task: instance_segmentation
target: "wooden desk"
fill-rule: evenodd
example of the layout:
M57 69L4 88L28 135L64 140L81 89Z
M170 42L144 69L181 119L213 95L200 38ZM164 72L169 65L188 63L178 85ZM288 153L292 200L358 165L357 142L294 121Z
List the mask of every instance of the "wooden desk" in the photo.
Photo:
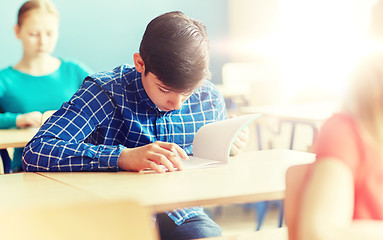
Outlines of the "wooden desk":
M65 205L73 203L78 203L84 201L94 200L94 197L88 193L74 188L50 179L46 178L34 173L17 173L13 174L0 175L0 209L24 208L45 207L52 207L61 205Z
M150 212L145 208L140 205L130 201L114 202L107 201L96 197L86 192L42 176L34 173L19 173L15 174L9 174L0 176L0 211L2 214L0 221L0 227L2 239L14 239L18 240L25 239L37 239L41 240L56 239L146 239L154 240L156 233L151 220Z
M24 147L34 136L37 132L39 128L24 128L22 129L0 129L0 149ZM9 172L10 160L8 156L7 152L5 152L7 157L3 160L0 156L0 175L5 173L4 172L4 171ZM4 160L5 162L5 167L4 164ZM6 168L8 169L3 169Z
M37 173L46 177L68 185L100 198L110 200L116 200L131 199L138 202L147 207L153 212L158 212L187 207L205 205L242 203L269 200L284 199L285 173L289 166L311 162L315 159L315 154L286 150L267 150L255 152L243 152L240 156L231 158L230 163L224 166L200 169L191 169L178 172L170 172L162 174L152 173L134 173L130 172L96 173L77 172L55 173Z
M39 128L24 128L22 129L0 129L0 149L9 148L15 148L24 147L34 136L37 132Z

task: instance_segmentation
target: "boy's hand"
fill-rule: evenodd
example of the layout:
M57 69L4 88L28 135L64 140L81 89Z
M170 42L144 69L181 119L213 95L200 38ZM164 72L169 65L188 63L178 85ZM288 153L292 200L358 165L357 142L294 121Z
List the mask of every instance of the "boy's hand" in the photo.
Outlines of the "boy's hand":
M247 145L247 144L249 141L249 128L247 127L245 127L238 135L234 141L232 145L230 150L230 154L231 156L235 156L239 154Z
M234 141L231 147L230 152L230 156L235 156L237 155L246 147L250 137L249 136L249 128L246 126L238 135ZM236 117L236 115L231 115L230 118L232 118Z
M155 171L161 173L166 171L161 165L165 166L169 171L174 171L176 167L178 170L182 170L183 164L180 158L188 159L186 152L176 144L157 141L153 143L140 147L134 148L127 148L122 151L119 157L118 162L118 166L124 170L137 171L141 171L145 169L151 169Z

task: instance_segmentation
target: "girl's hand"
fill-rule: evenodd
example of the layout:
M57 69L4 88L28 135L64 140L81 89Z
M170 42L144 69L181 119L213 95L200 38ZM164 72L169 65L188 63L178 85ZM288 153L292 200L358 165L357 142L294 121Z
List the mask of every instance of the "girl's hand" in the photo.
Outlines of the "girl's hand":
M31 127L40 127L42 123L42 113L38 112L39 111L36 111L32 112L20 115L16 118L16 126L20 128Z

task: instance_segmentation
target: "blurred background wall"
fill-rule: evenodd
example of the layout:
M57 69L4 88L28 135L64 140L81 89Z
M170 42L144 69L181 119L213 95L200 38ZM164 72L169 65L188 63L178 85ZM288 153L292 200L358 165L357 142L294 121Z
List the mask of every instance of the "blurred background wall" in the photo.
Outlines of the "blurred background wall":
M371 7L377 0L201 0L110 0L106 1L82 0L52 0L59 10L61 22L59 40L54 55L79 59L96 71L108 70L124 63L132 64L132 54L138 51L140 41L146 26L151 19L167 11L180 10L192 17L202 21L206 24L211 44L211 58L212 82L222 84L222 67L226 62L248 62L260 64L254 74L262 72L261 79L270 71L278 72L284 97L291 97L297 94L312 96L312 92L327 92L331 94L340 95L347 77L347 73L357 57L371 44L364 41L370 20ZM0 0L0 68L15 64L21 58L21 44L15 37L13 31L18 9L25 0ZM258 81L259 77L253 75L253 81Z
M229 110L237 112L241 105L259 106L284 103L301 103L332 100L337 101L343 95L350 72L359 56L375 48L383 45L383 6L383 0L158 0L52 0L56 5L60 13L60 34L54 56L74 58L84 62L95 71L109 70L124 63L133 64L132 55L138 51L141 38L149 21L159 15L169 11L180 10L193 18L201 20L206 26L210 38L212 82L221 85ZM13 27L16 23L17 11L25 0L0 0L0 69L17 63L23 54L21 44L14 36ZM374 27L378 41L371 41L368 36L371 21ZM381 7L375 7L375 20L370 19L372 8L379 1ZM307 149L307 142L311 142L310 133L308 139L303 141L302 149ZM284 140L281 144L273 140L274 147L285 145Z
M222 41L228 37L228 7L227 0L195 0L191 1L169 0L156 1L152 0L102 0L98 1L90 0L53 0L60 13L60 35L54 55L78 59L84 62L96 71L109 70L124 63L133 64L132 55L138 51L141 38L149 21L159 15L168 11L179 10L191 17L200 20L206 25L211 43L211 68L213 76L212 82L221 82L221 70L223 63L229 61L227 55L214 47L216 42ZM18 8L26 1L22 0L0 0L0 68L16 64L22 56L22 49L21 44L14 35L13 28L16 22Z

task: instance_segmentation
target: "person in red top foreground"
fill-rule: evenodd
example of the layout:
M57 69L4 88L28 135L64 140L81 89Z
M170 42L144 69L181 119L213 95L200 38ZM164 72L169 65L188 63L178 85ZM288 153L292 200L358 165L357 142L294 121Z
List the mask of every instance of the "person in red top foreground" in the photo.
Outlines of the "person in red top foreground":
M379 52L370 55L361 61L354 75L348 94L345 98L343 110L335 114L324 123L317 138L314 143L313 150L317 155L317 159L310 171L301 199L297 227L298 239L324 240L383 239L383 52Z

